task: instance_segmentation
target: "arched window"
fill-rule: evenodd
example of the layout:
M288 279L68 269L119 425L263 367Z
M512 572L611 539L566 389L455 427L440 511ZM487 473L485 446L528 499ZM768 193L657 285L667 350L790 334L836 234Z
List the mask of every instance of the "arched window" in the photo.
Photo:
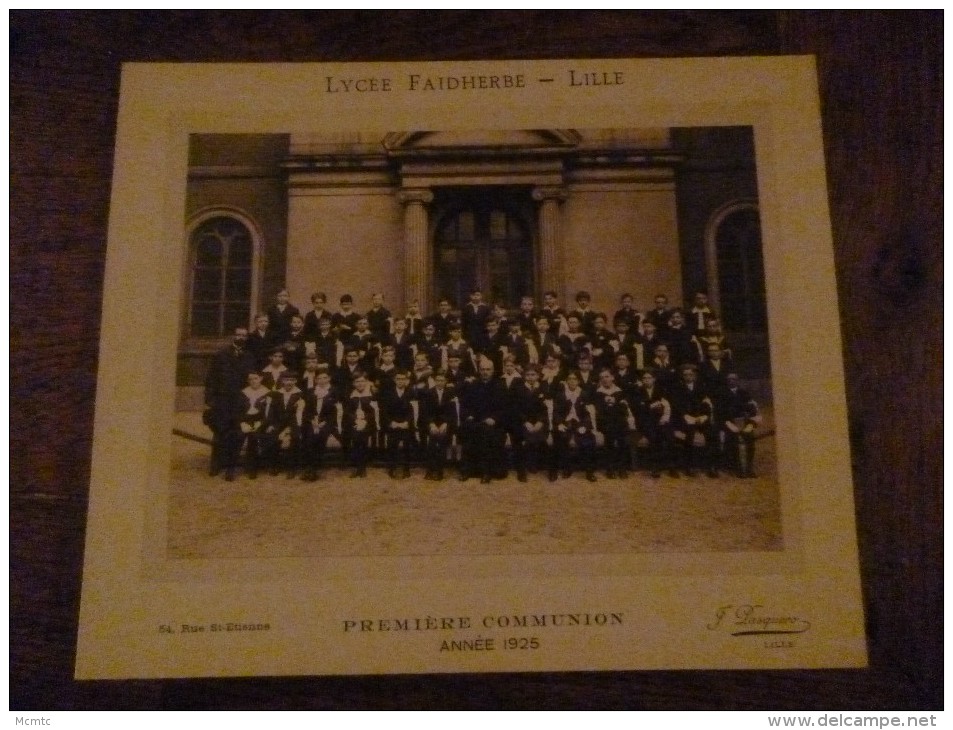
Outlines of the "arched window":
M724 329L731 332L767 333L767 313L760 219L757 205L748 201L723 207L713 215L706 230L706 255L709 273L709 293L721 317Z
M480 288L484 293L485 300L516 307L521 296L533 294L533 263L531 239L522 220L504 207L491 204L474 204L454 211L440 220L435 233L435 275L434 288L437 296L445 296L462 306L474 288Z
M228 214L214 214L200 220L190 234L191 272L187 332L191 338L220 338L231 334L236 327L248 326L251 317L255 291L256 246L250 228L235 216Z

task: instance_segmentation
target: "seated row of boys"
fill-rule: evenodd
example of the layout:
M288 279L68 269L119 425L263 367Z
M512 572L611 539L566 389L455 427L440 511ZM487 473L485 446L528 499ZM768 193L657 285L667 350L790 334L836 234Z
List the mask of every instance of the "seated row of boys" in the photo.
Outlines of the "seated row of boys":
M550 480L570 475L575 464L594 482L596 469L604 467L607 478L627 477L635 445L639 463L657 477L663 468L676 477L680 468L689 476L702 468L714 477L722 465L745 477L753 476L754 432L759 419L757 406L731 372L719 381L699 381L697 366L686 362L680 369L680 377L667 387L660 386L652 369L644 370L637 381L626 382L612 369L604 368L584 387L581 371L571 370L546 382L542 369L530 364L520 371L514 355L503 357L502 374L498 377L491 359L481 357L477 375L452 382L450 371L438 370L418 379L401 367L372 376L356 369L346 390L335 390L332 371L312 357L304 379L288 369L280 374L278 390L268 389L259 371L249 372L246 386L234 399L228 416L217 423L218 458L228 480L232 480L244 446L249 477L255 478L260 466L293 477L302 469L305 481L317 479L331 437L349 453L356 477L364 476L374 447L386 451L390 476L407 476L413 456L425 456L427 479L443 479L448 454L463 455L459 465L462 480L475 475L484 483L507 474L504 445L509 441L509 455L519 481L527 481L527 473L546 468Z
M479 356L490 357L499 373L503 355L513 354L521 368L531 364L543 364L554 354L564 367L575 368L581 354L591 355L595 369L618 366L617 355L627 354L630 366L639 372L647 368L671 370L686 362L704 363L710 345L717 345L723 356L731 357L719 324L703 293L695 294L696 305L688 312L667 308L665 296L656 297L657 308L644 315L632 306L632 295L623 295L621 308L614 316L611 329L606 315L592 311L588 292L577 294L577 309L567 312L559 308L554 292L545 293L545 306L538 310L531 297L523 297L519 310L512 318L501 307L495 312L482 302L482 293L474 291L468 304L456 316L448 300L442 298L437 314L424 318L412 302L405 317L392 317L379 295L374 295L372 308L364 315L353 312L351 296L342 296L342 311L333 315L324 308L326 296L319 292L311 296L316 308L303 316L288 303L282 311L278 305L257 316L246 345L273 388L283 367L301 372L307 355L317 355L319 362L341 368L347 349L358 351L358 365L367 372L378 364L385 346L394 347L396 367L416 367L415 357L423 352L431 368L448 368L450 355L460 352L463 371L475 375Z
M577 308L568 313L561 309L553 292L545 292L543 308L537 310L531 297L522 298L519 311L510 320L502 309L490 310L479 291L472 292L469 303L456 315L447 299L441 299L437 313L425 319L413 303L405 317L392 317L379 295L372 295L372 308L364 316L354 312L351 296L341 297L342 311L331 315L325 308L326 296L319 292L312 296L313 310L302 317L283 289L274 308L256 318L256 328L236 345L245 368L258 370L261 380L256 389L278 390L283 380L292 381L291 373L300 373L291 385L280 388L285 401L294 389L307 394L316 389L321 371L326 371L330 392L342 409L337 435L346 449L351 446L343 428L343 404L354 393L357 372L363 373L373 397L394 383L397 370L408 370L411 389L416 395L434 386L434 371L442 370L453 393L462 394L464 384L475 383L480 360L487 360L496 374L504 370L504 360L512 360L516 372L537 380L541 395L550 405L565 388L567 370L575 371L580 390L590 398L599 386L599 370L610 369L613 385L621 391L631 415L648 370L659 389L665 392L680 379L675 374L683 364L700 364L702 381L709 390L721 391L731 365L719 324L703 293L696 294L694 305L688 312L668 308L665 295L656 296L656 308L643 315L633 307L631 295L624 295L610 331L604 315L591 311L588 292L577 294ZM237 397L238 386L224 387L210 370L205 396L218 391L213 444L213 467L238 463L231 455L237 431L228 426L231 396ZM242 436L238 449L247 441L251 462L277 463L278 439L269 440L269 433L284 433L291 452L310 451L302 412L297 414L299 428L276 431L273 423L263 432L247 423L241 430L256 437ZM674 462L668 441L703 438L672 429L671 438L654 439L642 435L639 440L659 466ZM507 431L516 461L523 459L522 445ZM552 427L543 431L550 446L556 445ZM361 460L362 444L359 438L354 458ZM581 438L581 453L588 453L588 440ZM733 438L715 434L720 444ZM305 476L310 477L316 470L307 466ZM750 459L740 472L750 472ZM322 454L327 439L319 439ZM464 432L465 420L455 427ZM234 374L224 380L236 383ZM609 443L606 452L618 448ZM416 437L421 444L430 440Z

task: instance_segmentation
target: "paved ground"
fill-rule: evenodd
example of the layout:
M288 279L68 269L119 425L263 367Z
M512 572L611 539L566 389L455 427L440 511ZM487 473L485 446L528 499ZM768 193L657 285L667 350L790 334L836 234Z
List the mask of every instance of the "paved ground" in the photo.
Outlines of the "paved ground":
M625 480L607 480L601 472L595 484L577 475L550 484L543 474L532 475L525 485L512 478L481 486L477 480L432 482L423 479L423 470L417 467L409 479L392 480L383 468L371 468L366 479L349 479L349 470L330 467L319 482L264 475L253 481L241 474L234 483L207 476L208 446L192 439L173 435L173 465L169 522L169 558L443 555L757 551L782 549L779 495L774 472L774 437L760 439L754 479L692 477L653 479L641 472ZM198 433L203 428L184 416L176 423Z

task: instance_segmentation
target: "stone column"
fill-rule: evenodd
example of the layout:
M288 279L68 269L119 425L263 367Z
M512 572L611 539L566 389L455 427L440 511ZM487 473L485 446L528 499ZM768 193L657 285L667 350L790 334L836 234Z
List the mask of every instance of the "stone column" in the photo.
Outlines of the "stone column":
M542 186L534 189L532 193L533 199L540 202L539 211L539 221L540 287L541 291L552 290L556 291L561 299L566 295L563 289L562 242L560 232L560 217L559 204L569 196L563 186Z
M428 217L426 207L434 198L432 191L426 188L399 190L398 199L404 206L404 289L405 305L414 300L418 301L422 311L427 311L430 305L429 298L430 260L428 242Z

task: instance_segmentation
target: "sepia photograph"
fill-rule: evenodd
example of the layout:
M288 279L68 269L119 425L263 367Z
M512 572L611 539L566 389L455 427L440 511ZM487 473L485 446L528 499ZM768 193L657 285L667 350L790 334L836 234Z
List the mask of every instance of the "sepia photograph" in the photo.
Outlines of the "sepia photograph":
M784 549L776 456L769 335L754 136L752 126L564 129L189 135L175 402L166 556L173 560L350 556L767 552Z
M111 210L86 562L76 670L80 677L536 671L585 669L857 666L865 662L829 224L811 63L792 58L713 63L709 60L239 66L137 64L124 69ZM156 333L129 359L129 329Z

